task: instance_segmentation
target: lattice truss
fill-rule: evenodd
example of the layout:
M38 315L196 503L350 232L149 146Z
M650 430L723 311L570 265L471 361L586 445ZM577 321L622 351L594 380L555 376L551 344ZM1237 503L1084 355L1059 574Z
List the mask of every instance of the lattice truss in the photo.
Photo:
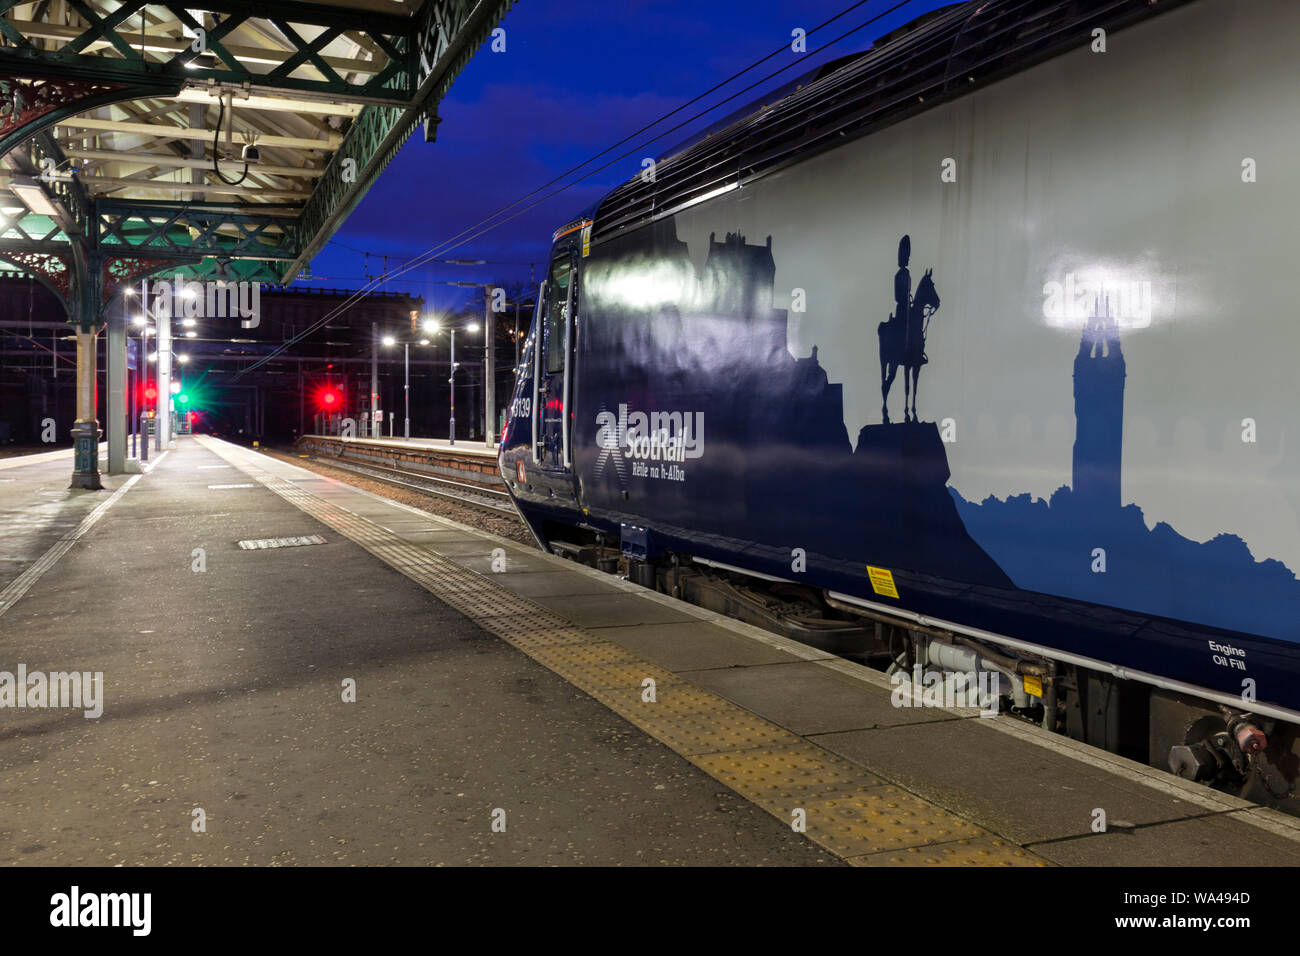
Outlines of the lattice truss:
M0 68L61 66L62 77L12 79L3 108L10 113L46 109L122 87L140 87L143 78L164 93L171 84L177 93L114 103L61 119L55 128L56 140L90 195L183 200L233 198L256 202L304 202L350 125L367 103L406 104L412 81L407 45L412 5L398 0L349 0L348 4L269 2L187 4L69 0L16 3L0 0L0 31L9 57ZM263 158L237 186L222 181L213 169L213 153L226 154L226 131L217 129L221 89L234 89L232 155L220 167L227 180L238 180L244 172L238 157L245 143L256 143Z
M229 261L257 260L280 277L299 270L343 220L415 128L435 117L437 102L511 5L511 0L195 0L183 3L130 0L0 0L0 252L59 253L55 243L81 243L87 254L216 257L202 268L227 270ZM44 171L43 189L57 200L59 215L42 215L20 192ZM261 161L244 166L243 149L253 144Z

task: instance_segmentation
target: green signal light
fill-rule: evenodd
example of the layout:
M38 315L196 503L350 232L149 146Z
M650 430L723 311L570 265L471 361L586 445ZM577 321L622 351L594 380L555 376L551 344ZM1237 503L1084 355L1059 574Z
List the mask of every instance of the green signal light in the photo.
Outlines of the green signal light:
M187 404L189 400L189 396L185 393L181 393L178 395L178 399L181 404Z

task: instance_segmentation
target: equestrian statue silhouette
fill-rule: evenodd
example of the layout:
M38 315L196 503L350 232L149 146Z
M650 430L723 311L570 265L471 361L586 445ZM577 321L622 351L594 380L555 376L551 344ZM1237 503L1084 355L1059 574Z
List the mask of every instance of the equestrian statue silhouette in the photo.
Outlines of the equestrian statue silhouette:
M898 254L899 268L894 280L895 309L887 321L879 324L882 404L883 423L889 424L888 395L900 365L904 368L905 400L904 404L905 422L917 422L916 397L920 368L929 361L923 348L930 318L940 308L940 301L932 279L932 268L926 271L919 283L914 298L911 293L911 278L907 267L910 259L910 237L905 235L900 241Z

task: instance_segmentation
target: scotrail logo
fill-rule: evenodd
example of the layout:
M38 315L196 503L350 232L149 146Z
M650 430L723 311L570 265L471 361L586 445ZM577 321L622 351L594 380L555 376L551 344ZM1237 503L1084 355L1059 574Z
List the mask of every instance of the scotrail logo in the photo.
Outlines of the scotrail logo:
M164 319L173 317L182 319L215 318L240 318L242 329L256 328L260 323L260 282L213 280L202 282L187 280L178 272L172 281L158 280L150 285L149 280L143 280L141 287L142 303L148 303L150 294L154 297L153 316Z
M602 408L596 415L598 457L594 473L598 479L609 461L613 463L621 484L625 482L630 468L633 477L645 476L670 480L684 480L685 472L679 464L702 457L704 450L704 413L687 411L643 411L630 408L627 404L619 404L617 413Z

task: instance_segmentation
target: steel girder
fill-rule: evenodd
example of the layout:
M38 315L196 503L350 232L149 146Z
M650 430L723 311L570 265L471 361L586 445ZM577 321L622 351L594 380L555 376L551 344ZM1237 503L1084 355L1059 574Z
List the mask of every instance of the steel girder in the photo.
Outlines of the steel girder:
M88 23L84 29L41 26L44 38L62 42L55 50L40 49L14 24L0 18L0 30L9 44L0 49L0 62L9 73L116 83L135 90L155 86L178 88L187 80L233 84L257 91L286 91L336 100L400 104L408 101L417 63L411 49L412 17L292 0L126 0L110 13L102 15L84 0L68 0L70 6ZM286 58L267 73L251 72L227 45L230 33L253 20L270 22L291 47ZM360 34L386 55L386 62L375 64L376 70L351 81L322 55L319 50L346 32ZM148 35L142 42L136 24L146 6L152 13L164 9L173 17L203 42L165 41ZM85 52L88 46L107 43L119 56L111 58ZM291 75L308 64L325 76L323 80ZM0 0L0 16L17 6L20 0ZM305 34L318 31L310 40Z
M47 78L6 73L8 66L3 54L7 47L0 47L0 156L4 155L34 134L72 116L128 98L148 95L171 96L179 92L180 82L149 85L142 93L138 88L132 90L120 83L109 83L94 79L79 79L71 77Z
M135 255L178 256L210 256L226 259L242 258L292 260L298 255L298 221L296 215L268 213L261 204L254 206L215 203L101 199L95 204L94 243L102 253L119 252Z
M66 213L58 220L26 212L0 217L0 255L13 261L64 263L72 281L70 318L87 325L108 291L101 265L107 261L158 258L160 268L183 261L193 277L216 275L281 283L291 281L351 212L419 124L436 125L436 105L512 4L514 0L427 0L411 18L295 0L125 0L112 12L98 12L85 0L67 0L88 25L84 28L43 26L46 38L59 42L54 49L39 48L4 17L18 0L0 0L0 156L24 143L32 174L40 175L46 156L61 170L68 165L48 129L72 116L122 100L175 97L190 80L239 85L245 90L366 104L348 131L307 203L301 207L88 199L79 182L67 176L44 181L47 190ZM251 20L270 22L293 49L268 73L251 73L227 45L229 33ZM387 59L356 75L338 71L319 50L344 32L364 35ZM147 34L147 43L130 29L145 7L166 9L191 31L203 30L209 61L201 63L202 49ZM314 68L325 80L289 75L303 67ZM112 58L85 52L95 44L113 48ZM134 46L137 39L151 56Z

